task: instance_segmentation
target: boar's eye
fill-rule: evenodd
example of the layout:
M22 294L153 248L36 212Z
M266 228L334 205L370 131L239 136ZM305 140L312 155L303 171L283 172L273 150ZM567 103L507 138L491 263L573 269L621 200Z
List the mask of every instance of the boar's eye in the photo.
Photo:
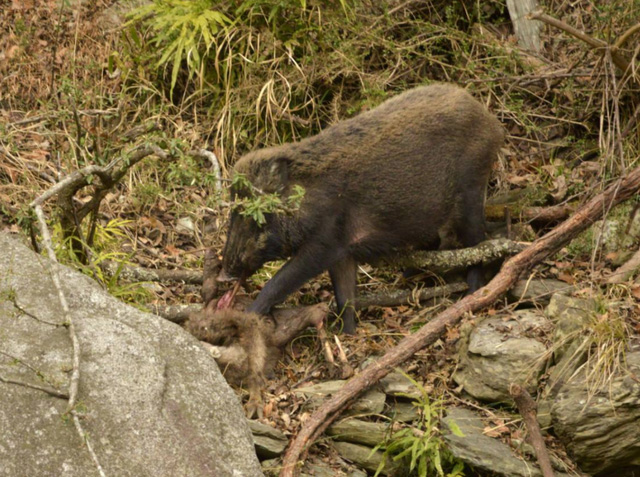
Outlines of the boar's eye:
M267 260L266 253L266 248L268 235L265 230L260 228L253 219L244 216L236 212L232 212L227 239L223 253L223 267L230 274L238 277L250 275L262 266Z

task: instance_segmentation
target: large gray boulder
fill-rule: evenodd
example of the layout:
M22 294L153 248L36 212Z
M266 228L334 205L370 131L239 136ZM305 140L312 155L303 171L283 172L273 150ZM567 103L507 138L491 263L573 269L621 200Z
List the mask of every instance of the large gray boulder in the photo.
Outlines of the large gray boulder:
M82 425L107 476L262 476L249 430L237 397L223 379L213 359L194 338L174 324L126 305L111 297L89 278L65 267L57 265L76 328L80 346L80 378L77 411L83 415ZM35 385L67 392L72 364L72 345L63 320L59 299L44 265L46 259L35 254L14 237L0 233L0 436L0 476L89 476L99 473L71 419L64 415L68 401L27 385Z

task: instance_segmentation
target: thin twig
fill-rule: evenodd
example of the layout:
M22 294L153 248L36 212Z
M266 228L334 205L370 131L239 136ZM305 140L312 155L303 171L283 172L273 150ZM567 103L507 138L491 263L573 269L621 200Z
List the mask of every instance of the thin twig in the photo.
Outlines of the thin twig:
M10 359L18 363L22 366L30 370L41 379L51 386L55 387L40 371L33 366L28 363L23 359L17 356L15 356L10 353L5 352L0 350L0 354L1 354Z
M58 192L62 190L57 184L33 201L30 205L35 211L38 221L45 249L50 260L44 262L56 289L63 313L63 319L67 324L72 344L73 355L72 360L72 372L69 384L68 400L66 412L72 414L77 432L84 442L100 475L106 477L101 465L77 416L74 409L77 399L80 376L80 346L75 327L65 295L61 285L58 270L54 264L58 264L53 248L50 233L47 226L45 216L41 204L48 198L53 196L52 189ZM60 182L67 185L73 182L66 179ZM94 166L88 166L89 171Z
M53 266L52 262L58 264L55 254L53 250L51 238L43 211L40 205L34 204L39 198L32 203L40 226L40 231L42 235L45 249L50 260L45 262L46 266L57 291L63 314L63 319L67 324L72 344L73 353L72 364L72 372L69 385L69 400L66 412L70 412L76 404L78 388L80 376L79 365L80 348L74 324L66 298L63 290L61 284L57 269Z
M47 387L20 381L11 379L0 375L0 381L9 384L14 384L30 388L37 390L42 391L54 397L65 399L69 398L69 394L52 388Z
M65 323L57 323L48 321L40 318L24 309L18 303L14 296L11 301L15 308L23 314L35 320L44 324L50 325L55 327L64 326L67 324Z
M75 427L78 433L83 440L93 461L96 466L99 473L101 477L107 477L90 442L87 435L81 425L80 420L76 412L72 410L72 415Z

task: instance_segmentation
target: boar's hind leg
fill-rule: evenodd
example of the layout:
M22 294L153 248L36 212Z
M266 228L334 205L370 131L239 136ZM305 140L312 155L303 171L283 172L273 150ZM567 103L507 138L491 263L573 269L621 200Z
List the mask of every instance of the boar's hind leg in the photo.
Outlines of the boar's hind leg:
M303 248L286 263L266 284L254 302L249 306L248 311L260 314L267 314L273 306L282 302L292 293L299 289L302 285L328 268L341 258L340 252L324 247L308 246Z
M459 221L456 227L456 234L464 247L472 247L485 240L484 196L484 189L475 191L467 190L462 198L462 207ZM483 269L482 265L475 265L468 268L467 273L467 281L469 288L468 293L473 293L484 285Z
M329 270L330 275L334 291L337 307L337 311L343 320L343 331L348 334L355 334L355 327L356 329L354 303L356 295L357 265L355 260L351 257L347 257L335 263Z

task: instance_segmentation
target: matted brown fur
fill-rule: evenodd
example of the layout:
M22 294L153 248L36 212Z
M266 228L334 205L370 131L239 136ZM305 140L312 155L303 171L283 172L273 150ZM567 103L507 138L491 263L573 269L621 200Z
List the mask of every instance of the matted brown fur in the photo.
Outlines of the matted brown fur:
M191 315L184 328L199 339L214 346L214 357L227 381L239 387L246 387L249 391L252 398L258 397L266 375L273 370L281 353L278 347L272 343L274 324L253 313L248 313L232 309L227 309L212 313L205 310Z

